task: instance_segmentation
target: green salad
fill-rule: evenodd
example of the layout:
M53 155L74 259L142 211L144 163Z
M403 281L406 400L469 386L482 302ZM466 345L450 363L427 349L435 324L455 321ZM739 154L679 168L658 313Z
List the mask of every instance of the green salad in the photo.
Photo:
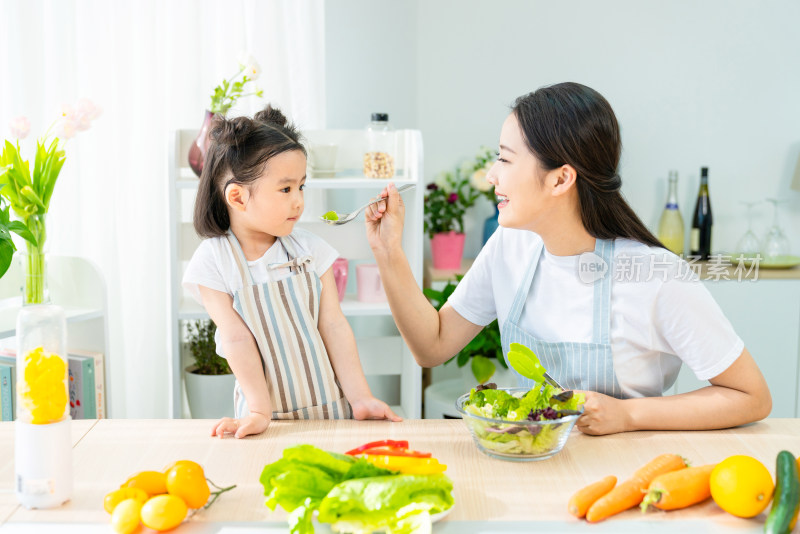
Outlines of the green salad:
M318 522L329 524L334 532L363 532L384 531L390 534L410 534L430 530L431 516L449 509L453 505L452 482L445 474L407 475L379 467L362 458L325 451L310 445L300 445L284 449L282 458L264 467L260 479L266 498L266 505L273 511L278 505L289 513L289 525L291 534L314 534L312 518L318 511Z
M538 385L527 392L523 391L513 393L494 387L491 383L488 387L480 387L471 390L469 399L463 404L463 409L466 413L482 418L503 420L501 423L472 418L466 418L479 443L486 449L505 454L538 456L546 454L556 448L563 433L569 431L576 416L581 414L585 399L583 394L559 389L548 384ZM531 424L531 422L542 422L542 424Z

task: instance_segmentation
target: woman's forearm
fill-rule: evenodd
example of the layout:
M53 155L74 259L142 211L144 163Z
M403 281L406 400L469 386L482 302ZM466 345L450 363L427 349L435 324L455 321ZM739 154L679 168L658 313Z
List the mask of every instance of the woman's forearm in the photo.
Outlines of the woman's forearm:
M701 389L673 396L629 399L624 401L628 406L629 430L707 430L729 428L766 418L771 410L771 402L768 391L766 399L762 394L742 391L723 386L712 385Z
M227 360L241 388L247 402L248 408L251 413L259 413L270 419L272 414L272 410L267 383L261 358L254 339L250 335L250 339L235 339L222 342L224 352L227 356Z
M418 363L425 367L432 367L442 363L452 356L449 349L443 346L440 334L440 317L436 309L432 306L418 286L403 250L398 248L375 255L381 274L381 281L384 287L393 317L400 332Z

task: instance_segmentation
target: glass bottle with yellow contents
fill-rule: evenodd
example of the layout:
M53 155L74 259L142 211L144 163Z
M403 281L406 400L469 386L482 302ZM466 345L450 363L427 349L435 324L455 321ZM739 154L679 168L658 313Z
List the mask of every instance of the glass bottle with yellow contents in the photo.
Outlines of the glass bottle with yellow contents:
M679 256L683 254L684 250L684 222L679 210L677 189L678 173L674 170L669 172L669 189L667 201L659 222L658 231L658 238L668 249Z
M27 508L55 508L70 499L73 487L72 464L71 419L69 410L68 369L66 346L66 322L63 308L50 304L38 304L23 307L17 317L17 410L15 426L15 492L20 503Z

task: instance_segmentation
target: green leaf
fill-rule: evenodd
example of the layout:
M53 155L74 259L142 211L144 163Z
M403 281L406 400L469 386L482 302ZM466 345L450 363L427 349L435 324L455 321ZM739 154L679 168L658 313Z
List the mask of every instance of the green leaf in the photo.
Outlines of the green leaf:
M16 249L13 243L10 239L4 239L0 241L0 278L6 273L10 265L12 260L13 254Z
M480 355L475 355L471 361L471 369L474 376L479 384L484 384L494 375L496 368L492 361L485 357Z
M512 368L525 377L541 384L544 380L544 369L538 361L538 359L535 361L531 359L528 355L522 352L517 352L512 350L507 355L508 361Z
M7 224L7 228L12 231L16 233L21 237L35 246L37 246L37 241L32 233L25 224L19 221L13 221Z

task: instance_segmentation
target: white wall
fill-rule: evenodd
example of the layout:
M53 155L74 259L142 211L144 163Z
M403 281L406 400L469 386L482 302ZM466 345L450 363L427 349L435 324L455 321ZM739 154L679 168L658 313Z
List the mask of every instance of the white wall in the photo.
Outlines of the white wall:
M481 143L496 146L500 127L514 98L544 85L573 80L598 89L612 104L621 124L624 148L621 169L624 194L646 224L655 229L666 195L667 170L678 169L681 209L688 229L702 165L709 166L712 207L715 219L713 247L717 251L731 250L746 228L741 201L779 195L791 201L780 209L784 229L789 231L794 254L800 255L800 193L788 189L800 151L800 37L795 25L800 19L800 2L789 0L762 2L724 0L653 2L626 0L552 2L535 0L405 0L340 0L326 3L328 127L361 127L371 110L386 109L398 118L399 126L421 128L425 145L425 171L428 178L472 155ZM480 248L482 221L492 210L487 203L471 214L465 255L474 256ZM765 202L756 208L754 230L763 237L772 219L772 210ZM396 74L389 84L386 78L367 75L372 70Z

